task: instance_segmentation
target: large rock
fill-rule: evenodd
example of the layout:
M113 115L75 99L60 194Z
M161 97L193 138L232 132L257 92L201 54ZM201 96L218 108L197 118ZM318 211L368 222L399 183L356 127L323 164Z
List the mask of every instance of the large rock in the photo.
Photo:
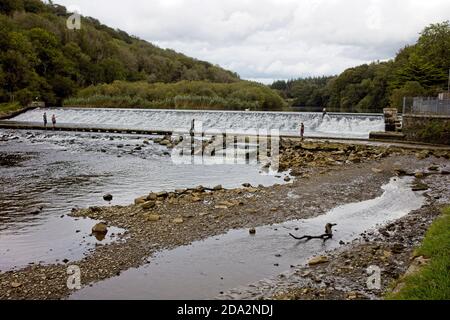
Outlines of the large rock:
M155 214L145 214L144 216L145 220L146 220L150 222L155 222L159 221L161 217L159 215Z
M184 220L181 218L174 218L172 222L176 224L180 224L184 223Z
M168 192L164 191L157 193L157 197L160 198L164 198L168 197Z
M141 208L145 210L148 210L154 208L156 204L155 201L148 201L146 202L142 204L141 203Z
M146 200L149 201L153 201L157 200L158 196L156 193L151 193L147 196Z
M147 197L145 196L137 198L134 201L135 205L140 205L146 202L147 201Z
M321 264L329 262L329 259L325 256L317 256L319 257L315 257L309 260L308 263L311 266Z
M108 231L107 225L104 223L97 223L92 229L92 231L93 233L106 234Z

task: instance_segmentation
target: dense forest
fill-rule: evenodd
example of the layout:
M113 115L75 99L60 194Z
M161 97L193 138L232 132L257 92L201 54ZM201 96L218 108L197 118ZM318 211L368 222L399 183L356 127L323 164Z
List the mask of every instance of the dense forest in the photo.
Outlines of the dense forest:
M104 84L90 87L80 90L76 97L64 100L64 106L81 107L123 107L191 109L218 109L243 110L247 109L254 110L282 110L285 106L285 102L275 91L264 85L247 81L241 81L233 83L216 83L200 81L182 81L175 83L149 83L144 81L136 82L116 81L111 84Z
M52 3L46 4L38 0L0 0L0 103L17 101L24 105L37 97L51 105L60 104L64 98L74 95L80 88L103 83L111 83L116 80L156 82L174 82L184 80L201 80L225 83L240 81L238 75L206 62L196 60L170 50L164 50L119 30L115 30L102 24L94 18L82 17L80 30L69 30L66 25L67 18L70 16L65 7Z
M400 50L394 59L386 62L376 62L347 69L338 76L328 77L307 78L285 81L277 81L272 84L272 88L277 90L295 106L304 107L321 108L325 107L332 111L357 112L379 112L385 107L396 107L401 110L403 103L403 97L422 96L436 96L440 91L447 90L448 75L450 67L450 26L448 21L441 23L433 24L427 27L422 31L416 44L408 46Z

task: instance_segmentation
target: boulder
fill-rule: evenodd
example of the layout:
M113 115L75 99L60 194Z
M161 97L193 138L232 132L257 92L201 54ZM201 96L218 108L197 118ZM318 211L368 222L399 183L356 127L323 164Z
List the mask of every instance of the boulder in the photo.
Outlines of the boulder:
M170 140L165 139L161 141L160 144L166 146L168 146L172 144Z
M319 257L315 257L309 260L308 263L311 266L321 264L329 262L329 259L325 256L317 256Z
M429 189L429 186L423 183L416 183L416 184L412 186L412 191L425 191Z
M223 189L222 185L218 185L213 188L214 191L219 191Z
M150 214L145 214L144 216L145 220L149 221L150 222L155 222L159 221L161 217L159 215L155 214L152 214L148 213Z
M192 202L199 202L203 200L201 198L196 196L192 196L191 201Z
M176 224L180 224L184 223L184 220L181 218L174 218L172 222Z
M108 231L107 225L104 223L98 223L92 228L92 232L95 233L106 234Z
M168 192L163 191L161 192L160 192L156 194L158 198L164 198L168 197Z
M256 233L256 229L255 228L251 228L250 230L249 228L249 232L251 235L255 235Z
M147 197L145 196L137 198L134 201L135 205L139 205L145 203L147 201Z
M148 201L146 202L142 204L141 203L141 208L145 210L148 210L154 208L156 204L155 201Z
M156 193L150 193L146 198L147 201L153 201L157 200L158 196Z

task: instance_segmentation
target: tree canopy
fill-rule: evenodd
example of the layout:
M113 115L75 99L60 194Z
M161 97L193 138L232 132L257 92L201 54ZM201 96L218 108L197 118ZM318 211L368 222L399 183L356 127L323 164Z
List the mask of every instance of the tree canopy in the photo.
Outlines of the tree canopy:
M74 94L80 89L93 85L112 82L116 80L159 82L175 82L185 80L200 80L229 83L239 81L238 75L206 62L197 60L171 50L159 48L147 42L129 35L125 32L107 27L94 18L82 17L80 30L69 30L66 25L66 20L71 14L62 6L51 3L46 4L38 0L0 0L0 45L2 49L0 55L0 102L20 101L24 105L36 97L50 104L60 104L63 99Z

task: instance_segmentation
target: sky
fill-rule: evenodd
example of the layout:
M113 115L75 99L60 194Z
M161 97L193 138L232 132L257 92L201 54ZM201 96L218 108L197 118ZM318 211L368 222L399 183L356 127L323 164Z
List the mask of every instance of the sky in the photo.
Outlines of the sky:
M127 0L54 0L54 2L76 10L82 14L96 18L108 26L120 29L163 48L170 48L195 58L213 63L238 73L242 78L267 83L280 79L290 79L302 77L340 74L346 68L378 60L383 61L394 57L398 50L408 44L414 44L423 28L429 24L450 20L450 0Z

